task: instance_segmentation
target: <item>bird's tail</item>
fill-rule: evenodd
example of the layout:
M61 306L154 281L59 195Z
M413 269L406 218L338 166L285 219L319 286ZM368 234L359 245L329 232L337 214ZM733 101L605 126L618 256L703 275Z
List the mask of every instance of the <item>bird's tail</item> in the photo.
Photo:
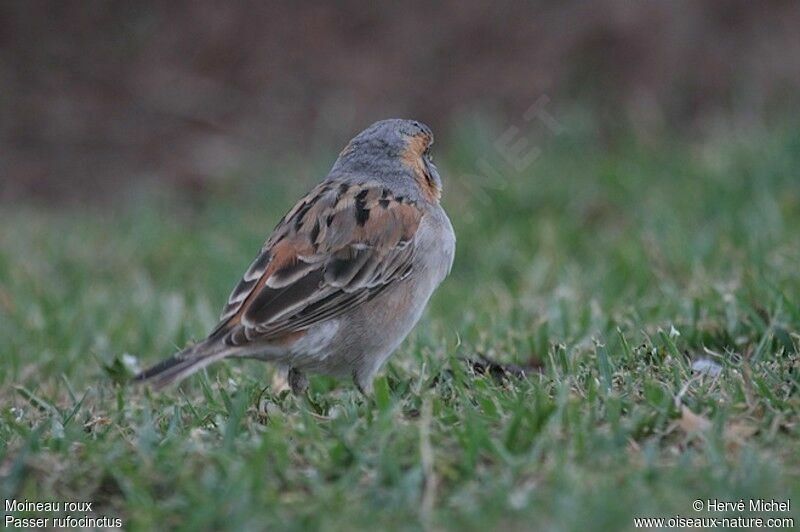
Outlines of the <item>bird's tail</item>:
M134 382L151 384L155 389L160 389L180 381L210 364L231 355L232 349L217 342L206 340L187 348L136 375L133 379Z

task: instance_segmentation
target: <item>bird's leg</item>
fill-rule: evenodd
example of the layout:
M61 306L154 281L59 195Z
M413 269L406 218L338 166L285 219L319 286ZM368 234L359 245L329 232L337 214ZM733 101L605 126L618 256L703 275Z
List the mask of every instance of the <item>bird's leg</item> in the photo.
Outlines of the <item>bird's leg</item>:
M359 371L353 371L353 380L356 386L361 393L366 397L371 397L373 393L373 375L365 375L358 372Z
M303 373L294 368L290 368L288 374L288 382L294 395L301 396L305 394L308 388L308 384L309 384L307 376Z
M289 366L281 364L282 365L276 365L272 378L272 389L274 394L279 394L285 390L290 389L289 380Z

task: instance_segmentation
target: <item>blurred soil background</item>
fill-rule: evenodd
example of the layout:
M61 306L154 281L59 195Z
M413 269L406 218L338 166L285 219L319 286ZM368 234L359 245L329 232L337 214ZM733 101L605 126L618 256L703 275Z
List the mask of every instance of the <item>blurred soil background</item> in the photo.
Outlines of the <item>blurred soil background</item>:
M598 142L613 144L620 131L632 132L645 141L667 133L690 137L743 128L759 128L795 115L800 98L800 1L562 1L501 3L464 1L424 2L140 2L106 1L72 2L32 0L0 2L0 201L32 201L43 204L101 202L124 195L131 185L167 183L201 194L226 176L273 161L336 149L371 121L392 116L417 118L430 124L443 140L455 126L481 117L496 120L502 127L544 95L560 117L580 109L592 122Z

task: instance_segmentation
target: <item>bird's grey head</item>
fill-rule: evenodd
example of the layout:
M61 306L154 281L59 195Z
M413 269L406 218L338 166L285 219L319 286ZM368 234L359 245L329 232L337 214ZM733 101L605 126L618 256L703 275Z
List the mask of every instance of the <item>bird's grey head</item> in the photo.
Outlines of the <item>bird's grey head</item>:
M338 175L347 174L375 178L406 181L410 187L415 180L423 196L430 201L438 201L441 194L442 183L438 171L433 163L430 149L434 141L433 133L428 126L418 121L401 119L388 119L374 123L352 139L340 154L331 172Z

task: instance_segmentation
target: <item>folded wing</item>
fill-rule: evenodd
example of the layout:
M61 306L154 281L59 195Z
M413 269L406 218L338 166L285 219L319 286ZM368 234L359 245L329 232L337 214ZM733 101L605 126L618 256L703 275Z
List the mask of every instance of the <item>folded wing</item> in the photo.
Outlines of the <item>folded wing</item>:
M377 183L344 184L322 183L301 200L281 221L230 296L211 338L220 339L229 346L282 342L301 334L311 326L333 318L374 297L387 287L408 276L412 269L415 236L423 214L415 202L395 195Z

